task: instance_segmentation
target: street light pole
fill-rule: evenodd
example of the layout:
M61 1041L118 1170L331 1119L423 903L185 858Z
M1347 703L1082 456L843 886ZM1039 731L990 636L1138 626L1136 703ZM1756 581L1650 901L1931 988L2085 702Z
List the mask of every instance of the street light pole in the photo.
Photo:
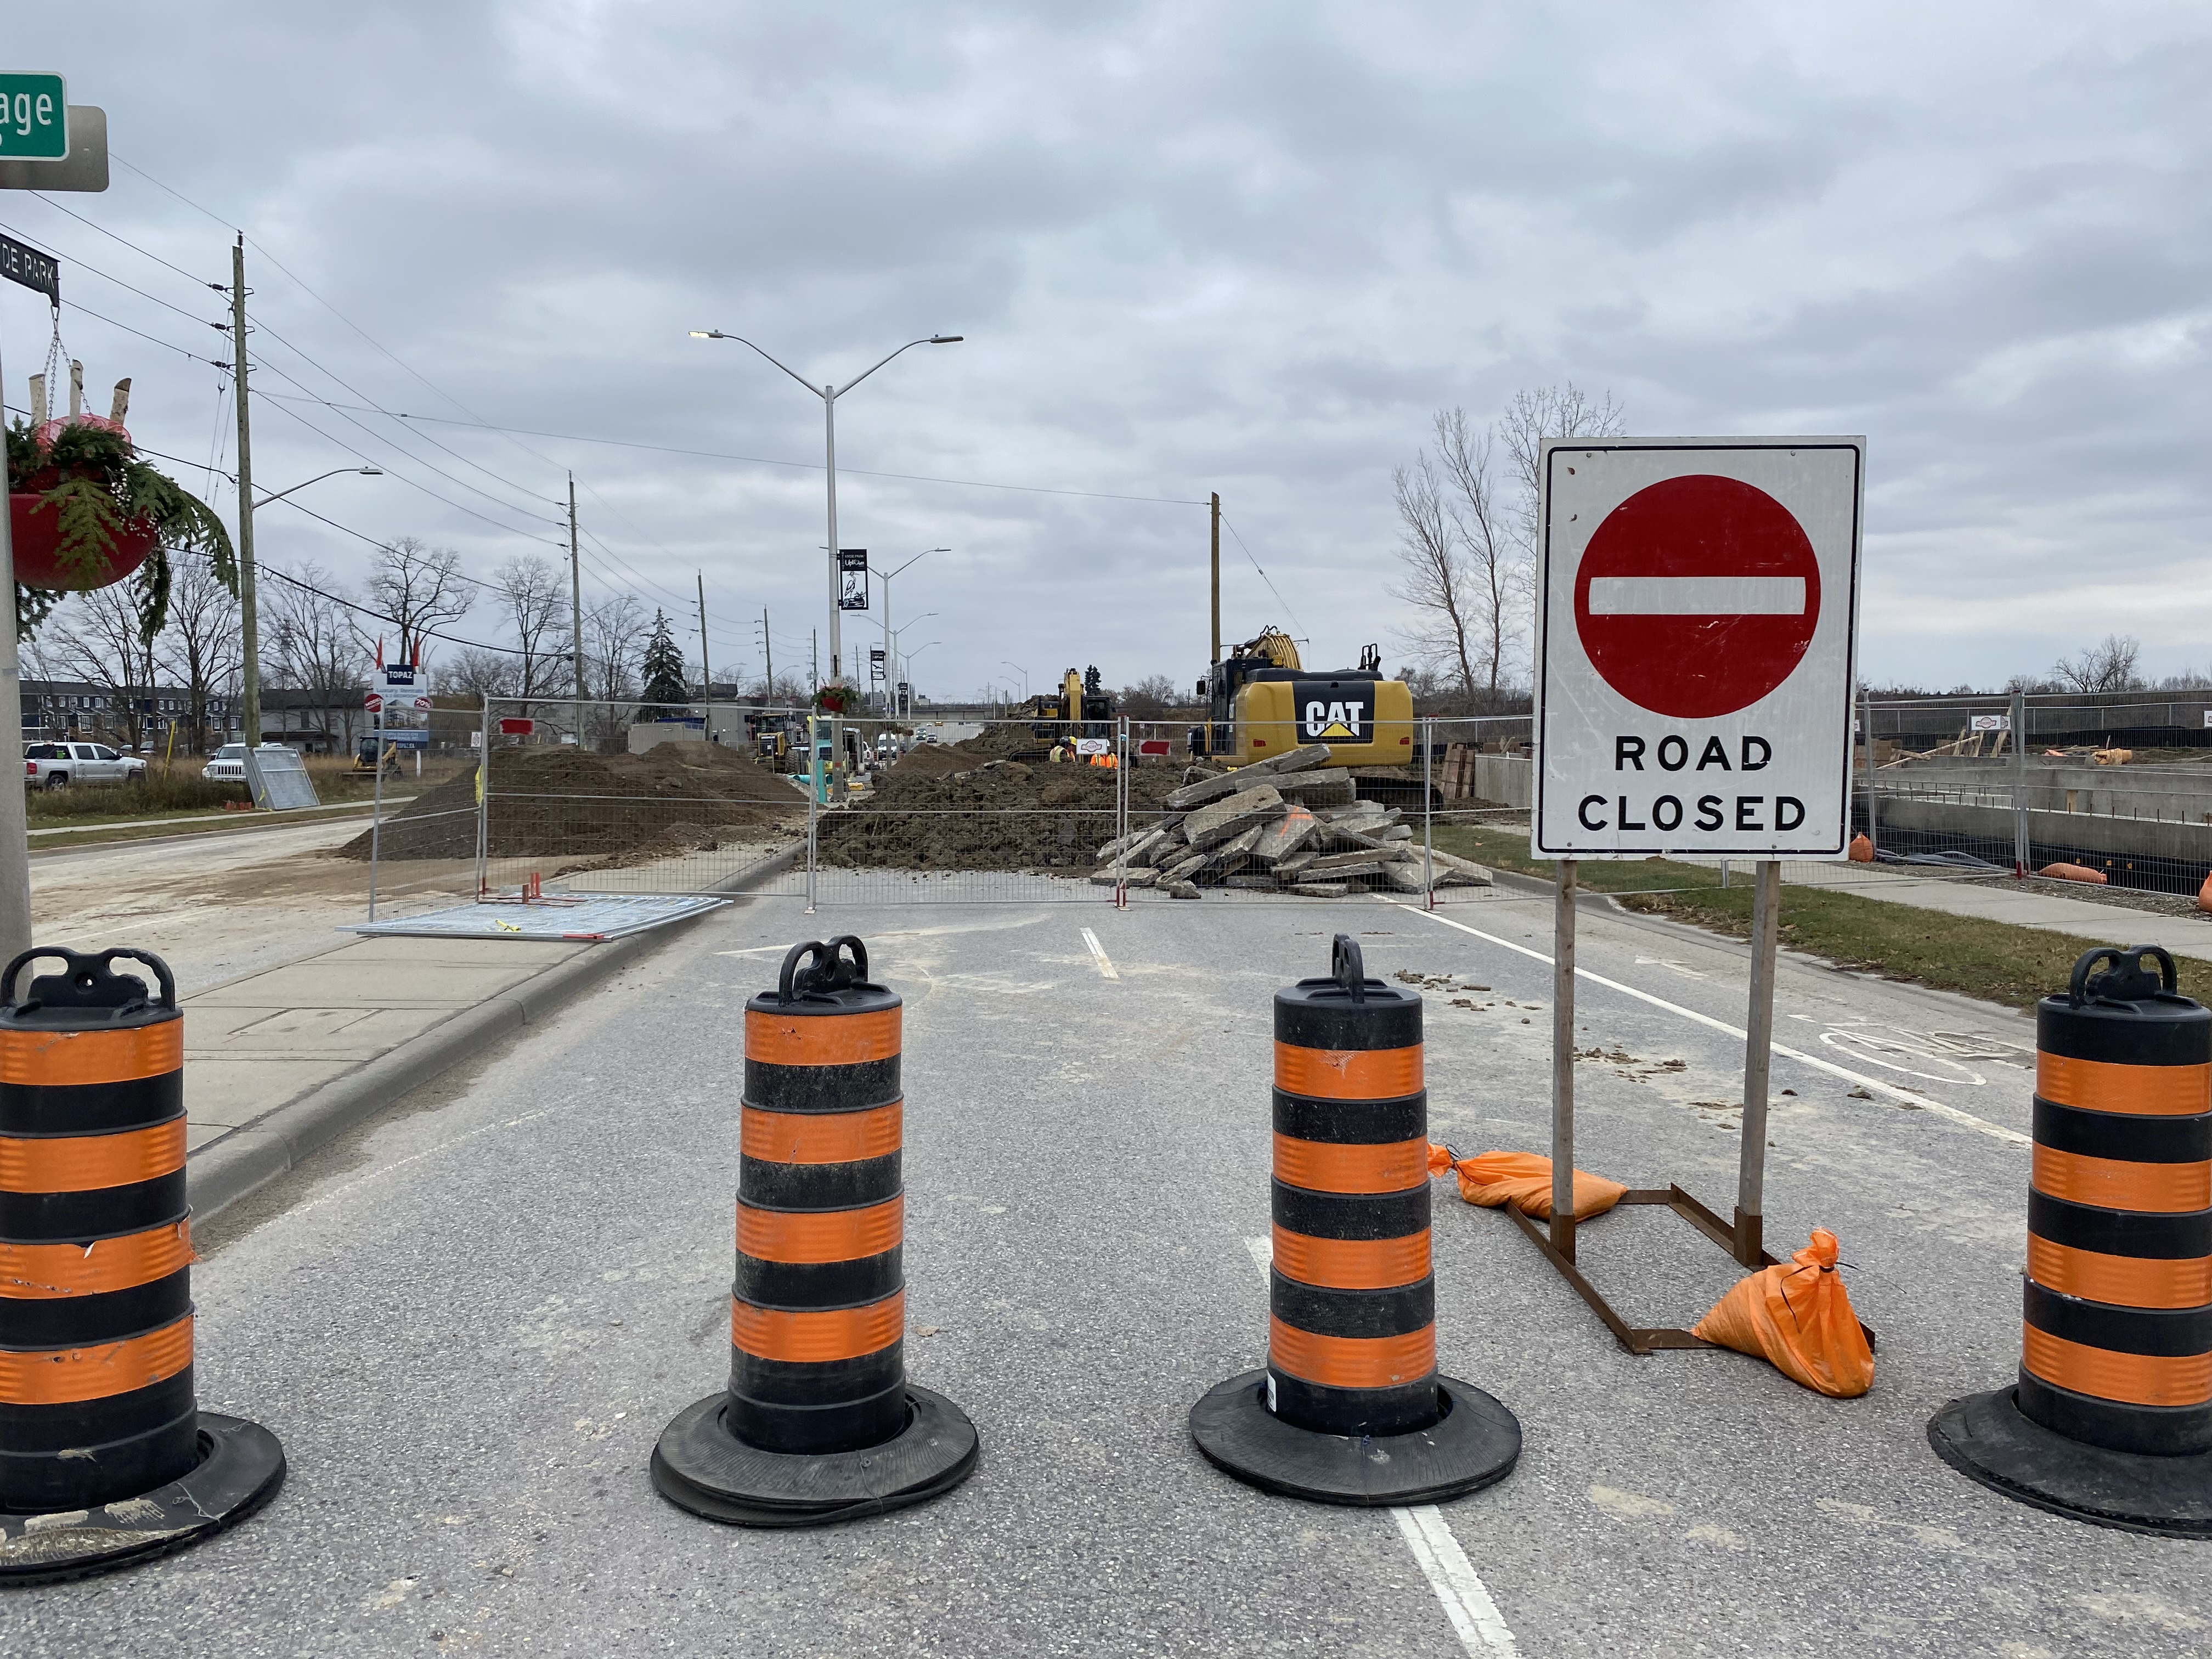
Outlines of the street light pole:
M1022 682L1022 695L1024 701L1030 697L1030 676L1026 669L1009 659L1002 659L1002 665L1014 667L1020 675Z
M910 680L904 682L907 685L907 693L903 702L903 717L911 719L914 705L914 691ZM905 659L909 673L912 659L942 641L931 641L918 648Z
M897 643L899 636L905 629L886 629L887 643L885 648L885 673L887 690L885 707L896 715L897 712L893 696L890 695L898 682L897 670L900 665L901 647ZM924 613L911 620L907 627L914 626L921 621L936 617L939 613Z
M824 404L830 624L832 664L831 683L842 679L842 623L840 605L839 552L834 416L836 400L899 355L916 345L960 343L965 337L938 334L908 342L841 387L827 381L818 388L749 339L718 330L690 331L692 337L732 340L746 345L821 399Z
M896 570L887 574L870 568L884 584L884 618L885 687L884 708L891 711L893 702L891 690L896 683L891 672L893 665L892 639L896 631L891 628L891 583L894 578L931 553L950 551L950 548L939 547L923 550Z

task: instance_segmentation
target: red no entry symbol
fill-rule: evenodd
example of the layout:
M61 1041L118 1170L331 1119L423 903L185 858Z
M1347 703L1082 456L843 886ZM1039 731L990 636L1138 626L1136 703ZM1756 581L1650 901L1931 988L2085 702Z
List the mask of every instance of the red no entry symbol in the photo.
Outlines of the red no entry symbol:
M1591 536L1576 577L1577 628L1586 653L1606 682L1629 701L1654 714L1680 719L1713 718L1738 711L1769 695L1790 676L1812 641L1820 614L1820 586L1814 550L1796 518L1773 497L1752 485L1716 475L1692 475L1665 480L1636 493L1615 507Z

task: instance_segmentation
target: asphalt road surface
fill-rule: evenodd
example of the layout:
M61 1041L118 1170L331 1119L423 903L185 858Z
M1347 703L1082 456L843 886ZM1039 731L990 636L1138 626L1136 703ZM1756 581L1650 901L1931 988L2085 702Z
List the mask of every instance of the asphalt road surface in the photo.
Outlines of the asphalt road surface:
M2212 1555L2200 1546L2089 1528L2002 1500L1937 1462L1923 1429L1946 1398L2004 1383L2018 1361L2032 1028L2006 1012L1793 963L1781 975L1775 1070L1768 1242L1784 1255L1816 1224L1838 1231L1856 1308L1881 1338L1875 1390L1856 1401L1818 1398L1753 1359L1716 1351L1629 1358L1505 1219L1438 1191L1435 1230L1443 1365L1498 1395L1525 1425L1522 1464L1500 1486L1429 1512L1349 1511L1260 1495L1205 1464L1186 1436L1190 1404L1264 1353L1272 990L1325 967L1333 932L1358 934L1371 971L1425 978L1433 1132L1461 1150L1544 1147L1550 977L1546 905L1492 899L1427 915L1387 902L1202 901L831 910L755 901L691 931L563 1014L319 1157L204 1231L198 1281L201 1402L270 1425L289 1454L290 1482L267 1511L219 1540L148 1569L0 1597L0 1649L11 1656L392 1654L1622 1656L2158 1656L2212 1651ZM975 1478L930 1506L832 1530L762 1534L700 1522L657 1498L646 1464L659 1429L725 1373L743 1003L794 939L865 934L880 975L906 996L908 1370L973 1416L985 1449ZM1642 1185L1678 1181L1725 1212L1734 1198L1744 953L1683 930L1587 913L1579 1003L1582 1167ZM1723 1253L1667 1212L1641 1208L1586 1228L1583 1263L1636 1322L1690 1323L1735 1278Z

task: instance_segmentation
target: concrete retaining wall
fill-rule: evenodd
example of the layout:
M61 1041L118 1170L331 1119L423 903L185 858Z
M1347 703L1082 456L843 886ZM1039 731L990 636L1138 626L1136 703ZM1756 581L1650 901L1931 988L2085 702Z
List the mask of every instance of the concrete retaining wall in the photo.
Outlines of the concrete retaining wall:
M2212 824L2033 810L2028 813L2030 843L2038 849L2063 848L2103 854L2118 860L2160 860L2196 874L2197 881L2212 865ZM2014 815L2010 809L1882 797L1879 803L1880 826L1996 844L2008 850L2013 843Z

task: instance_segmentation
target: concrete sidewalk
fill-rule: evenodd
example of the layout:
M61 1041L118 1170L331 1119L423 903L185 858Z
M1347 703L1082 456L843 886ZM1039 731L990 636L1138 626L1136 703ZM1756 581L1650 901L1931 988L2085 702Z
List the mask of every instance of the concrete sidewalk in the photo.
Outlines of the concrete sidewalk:
M500 1036L546 1015L573 994L681 931L682 922L602 943L402 937L359 938L301 961L252 975L182 999L185 1021L185 1088L190 1189L195 1214L204 1219L296 1162L319 1146Z
M1881 866L1841 863L1826 866L1786 866L1785 879L1791 884L1832 887L1871 899L2118 944L2154 943L2174 954L2212 962L2212 916L2166 915L2041 891L2002 878L1986 882L1910 875Z

